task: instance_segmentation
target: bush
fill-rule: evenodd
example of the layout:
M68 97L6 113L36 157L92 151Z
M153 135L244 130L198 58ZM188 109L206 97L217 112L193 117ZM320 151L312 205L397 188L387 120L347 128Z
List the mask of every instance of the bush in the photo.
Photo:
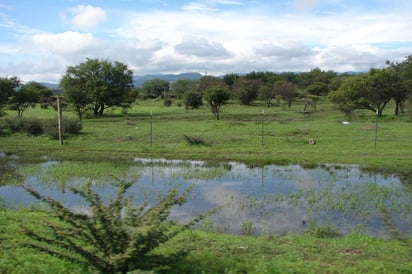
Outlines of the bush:
M203 101L202 95L198 92L194 91L190 91L184 94L184 102L185 108L191 108L196 109L200 108L201 105L202 107Z
M50 206L52 215L59 219L62 223L55 223L45 220L43 228L30 229L23 226L25 233L31 240L23 244L34 249L91 266L102 273L125 273L139 269L152 269L158 265L150 265L150 251L172 238L182 231L215 212L218 209L213 209L195 218L185 225L177 225L168 220L171 208L176 205L182 205L186 200L191 188L186 189L181 195L177 188L171 190L164 196L159 198L158 202L150 208L146 203L140 206L131 206L131 199L124 196L133 183L129 182L119 182L116 198L105 205L103 199L92 191L92 180L80 188L71 188L72 192L81 197L90 204L89 214L73 212L58 201L40 194L29 186L23 186L25 190L36 198ZM157 256L155 263L160 264Z
M58 138L58 123L56 119L43 120L35 118L17 118L15 119L10 119L4 120L1 127L4 129L9 129L12 133L21 132L25 132L34 135L46 134L54 138ZM75 134L79 133L82 128L81 122L77 120L73 119L63 119L63 133L68 134Z
M184 136L187 142L192 145L207 145L209 144L205 141L204 141L202 137L198 136L190 136L185 134Z
M43 133L42 123L41 120L34 118L17 118L15 119L7 119L6 122L9 128L12 133L20 132L24 132L35 135L39 135Z
M63 127L63 133L66 134L78 134L82 128L82 125L80 121L75 119L63 119L62 123ZM58 121L55 119L48 119L50 120L46 120L43 122L43 126L44 134L51 136L53 138L58 138Z

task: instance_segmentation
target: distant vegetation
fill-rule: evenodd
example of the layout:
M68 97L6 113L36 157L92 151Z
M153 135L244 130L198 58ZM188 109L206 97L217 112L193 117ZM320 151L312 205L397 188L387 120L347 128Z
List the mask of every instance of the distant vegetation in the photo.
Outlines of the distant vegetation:
M155 77L149 77L138 87L133 86L134 77L132 71L125 65L119 62L110 62L106 60L88 59L79 65L68 68L60 83L60 87L64 93L54 91L39 83L31 82L23 84L17 77L0 77L0 110L8 109L17 111L17 116L21 117L27 108L39 105L44 108L54 105L55 96L65 96L66 108L76 113L80 120L88 113L97 116L102 115L107 108L114 107L121 107L126 111L136 99L156 99L163 100L165 106L169 106L174 103L195 109L202 105L203 101L207 102L218 120L220 107L228 100L234 100L243 105L251 105L257 100L265 101L268 107L275 106L285 102L290 108L295 100L306 100L305 112L315 108L320 97L328 97L338 109L349 115L355 110L360 109L370 110L380 116L391 100L396 104L393 112L397 115L404 111L405 102L411 99L412 89L412 56L408 56L403 62L387 62L387 68L373 69L366 73L354 74L345 73L341 74L331 71L323 71L319 68L315 68L307 72L297 73L252 72L242 75L232 73L219 77L205 75L198 79L192 74L186 74L189 78L177 79L169 75L168 80ZM210 94L217 89L227 90L228 95L217 104L215 100L210 100Z

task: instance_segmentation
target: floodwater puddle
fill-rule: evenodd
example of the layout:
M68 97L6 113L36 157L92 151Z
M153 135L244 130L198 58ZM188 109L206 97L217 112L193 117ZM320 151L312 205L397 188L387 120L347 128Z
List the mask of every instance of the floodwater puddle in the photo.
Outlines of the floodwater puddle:
M70 186L79 186L87 180L92 180L97 194L106 199L112 199L116 191L113 182L120 179L135 180L134 184L127 193L135 204L140 204L145 201L152 202L172 188L177 187L182 191L193 184L193 189L184 205L172 209L171 218L184 222L203 212L220 205L227 206L199 224L199 228L226 233L279 234L304 232L310 224L317 226L331 226L336 228L343 234L356 230L375 236L390 237L390 231L396 230L400 233L412 233L412 187L408 184L404 184L398 176L367 172L354 165L320 165L313 168L304 168L298 165L269 165L262 167L249 167L243 164L234 162L212 165L199 161L190 161L137 158L128 163L105 162L97 163L44 161L43 163L25 164L17 167L15 183L9 184L0 180L0 200L5 207L15 208L41 205L18 185L30 185L42 194L61 201L67 206L76 211L88 210L84 200L68 191ZM3 155L0 165L5 163Z

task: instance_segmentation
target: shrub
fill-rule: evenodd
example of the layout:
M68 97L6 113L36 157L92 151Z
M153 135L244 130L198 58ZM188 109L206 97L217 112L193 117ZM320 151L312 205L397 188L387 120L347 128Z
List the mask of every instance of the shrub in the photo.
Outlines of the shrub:
M15 119L7 119L6 122L9 128L13 133L18 132L26 132L34 135L38 135L43 133L42 123L41 120L34 118L17 118Z
M190 91L184 94L184 102L185 108L191 108L196 109L200 108L201 105L202 107L203 101L202 95L198 92L194 91Z
M190 136L185 134L184 136L187 142L192 145L207 145L207 142L203 140L203 138L199 136Z
M167 220L171 209L175 205L182 205L186 200L191 188L186 189L180 196L176 188L171 190L152 207L148 207L146 203L140 206L132 207L130 198L124 198L126 192L133 184L129 182L119 182L116 198L107 204L103 203L101 198L91 190L92 182L87 182L81 189L71 188L72 192L86 200L90 205L89 214L73 212L58 201L40 194L29 186L23 186L25 190L36 198L49 205L51 209L51 214L61 220L61 224L44 221L44 228L39 228L34 231L24 226L25 234L31 239L23 245L67 259L77 261L91 266L103 273L126 273L134 270L147 268L150 257L149 252L161 244L172 238L182 231L215 212L218 209L213 209L195 218L185 225L177 225Z
M63 127L63 133L66 134L75 134L79 133L82 128L82 125L80 121L75 119L63 119L62 123ZM58 121L55 119L48 119L50 120L45 120L43 123L43 127L44 133L52 137L53 138L58 138Z

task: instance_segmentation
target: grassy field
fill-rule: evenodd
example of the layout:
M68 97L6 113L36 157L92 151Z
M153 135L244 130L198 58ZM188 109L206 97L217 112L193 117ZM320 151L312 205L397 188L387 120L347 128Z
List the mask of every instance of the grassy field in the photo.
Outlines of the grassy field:
M324 238L316 233L300 235L266 236L256 237L238 236L208 233L200 231L186 231L153 252L153 259L158 266L165 265L157 269L157 273L409 273L412 268L410 241L400 241L379 239L355 233L340 237ZM86 266L77 264L22 246L21 243L27 241L21 232L23 224L29 227L36 227L41 218L47 218L45 213L26 210L15 211L3 210L0 215L0 244L1 248L0 265L0 273L94 273Z
M130 159L134 157L181 159L199 159L211 161L239 161L254 165L274 163L299 163L305 165L315 165L320 163L347 164L359 164L378 169L392 171L412 171L412 143L409 136L412 131L412 115L407 113L399 117L394 116L389 106L383 117L378 119L376 131L376 116L371 112L358 112L351 117L344 116L341 112L334 110L328 101L320 101L315 112L308 114L303 114L304 103L297 102L289 109L283 106L268 108L263 105L247 106L240 106L237 102L226 105L222 108L221 121L216 121L206 106L198 110L187 110L178 106L165 107L159 101L145 101L137 103L127 114L122 114L120 109L108 110L103 117L84 119L82 134L66 138L63 146L46 136L29 136L25 134L1 134L0 151L29 156L42 156L46 154L61 159L92 159L96 160L115 159ZM55 110L27 109L24 117L56 117ZM184 136L198 140L201 144L190 144ZM315 138L317 142L314 146L308 143L309 138ZM64 117L74 117L73 113L66 112ZM341 121L350 121L349 125L344 125ZM12 117L16 113L8 113Z
M238 161L253 165L297 163L308 166L325 163L344 164L360 164L370 168L393 173L402 173L410 183L412 168L412 143L410 137L412 130L412 117L410 113L394 116L390 107L378 121L373 113L360 111L348 118L334 108L325 100L319 102L316 113L303 114L304 102L297 102L289 109L283 106L268 108L258 103L253 106L240 106L236 101L222 107L221 121L216 121L206 105L198 110L187 110L178 106L164 107L160 101L139 101L126 115L119 109L108 110L103 117L84 119L82 134L67 137L62 146L48 136L33 136L23 133L10 134L5 130L0 135L0 152L20 155L21 159L40 160L47 156L55 159L104 161L109 160L129 160L133 157L204 160L213 162ZM167 257L166 267L158 272L169 273L409 273L412 269L411 238L389 240L370 237L354 232L345 236L326 238L315 232L303 235L293 235L248 237L209 233L200 231L187 231L155 251L154 256ZM36 228L39 221L38 217L45 214L38 211L2 209L0 199L0 273L93 273L89 268L20 246L25 239L21 231L21 224ZM37 108L26 110L24 117L56 118L56 111ZM308 138L316 138L316 145L309 145ZM64 117L75 117L73 113L63 112ZM8 112L9 118L15 116L15 112ZM188 139L197 140L198 144L190 143ZM351 123L342 124L343 120ZM176 257L171 254L182 254Z

